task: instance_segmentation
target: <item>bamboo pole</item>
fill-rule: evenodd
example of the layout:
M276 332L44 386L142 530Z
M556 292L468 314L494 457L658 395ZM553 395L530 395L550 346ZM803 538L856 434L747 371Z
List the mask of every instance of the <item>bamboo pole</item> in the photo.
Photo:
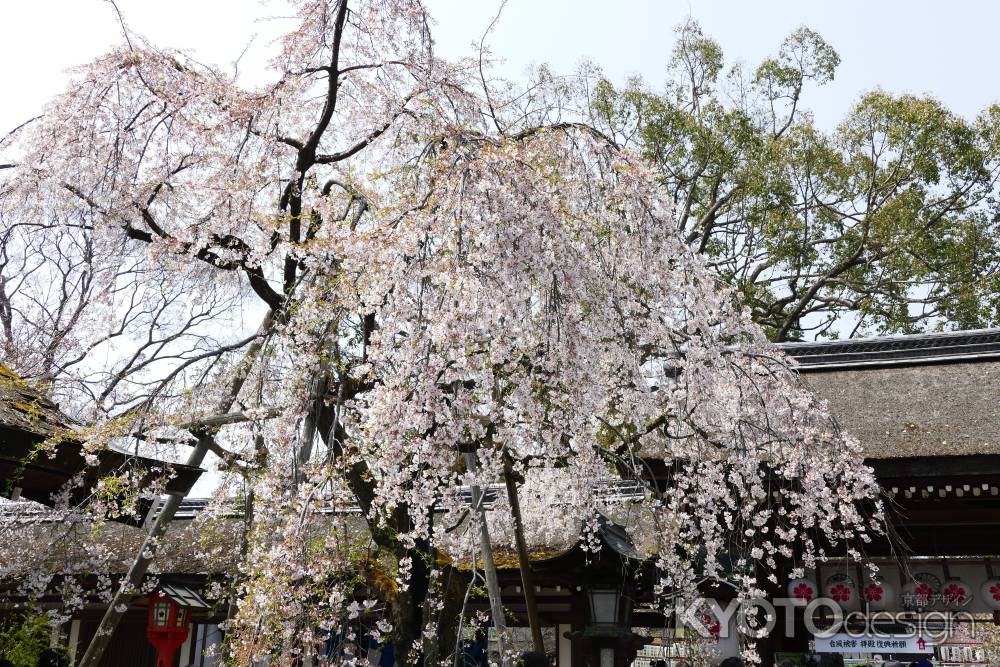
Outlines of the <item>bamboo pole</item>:
M140 549L102 619L97 631L77 667L97 667L117 626L125 612L132 597L139 588L155 555L159 541L166 531L186 494L169 494L163 507L155 516ZM229 414L250 372L251 362L261 350L274 320L274 310L269 310L264 317L257 333L257 339L251 344L243 358L242 365L230 383L226 397L219 404L218 411L224 415ZM187 461L187 466L200 467L214 440L213 432L203 427L198 427L197 441ZM149 512L155 512L155 504Z

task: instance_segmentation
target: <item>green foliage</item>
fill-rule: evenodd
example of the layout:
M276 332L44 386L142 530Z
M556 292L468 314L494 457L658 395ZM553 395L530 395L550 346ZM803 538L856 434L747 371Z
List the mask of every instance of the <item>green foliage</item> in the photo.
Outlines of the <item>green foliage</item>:
M0 658L4 658L10 661L17 667L34 667L37 663L38 656L45 649L49 647L50 641L50 628L45 615L24 613L8 617L0 626Z
M956 115L934 98L874 91L864 94L834 131L822 131L802 109L801 98L808 87L832 81L841 58L819 34L802 26L786 38L775 57L764 60L749 76L738 65L725 72L722 48L693 21L678 27L676 45L668 66L670 81L663 92L653 92L637 79L618 90L591 67L586 74L596 80L587 96L592 122L620 143L638 148L659 167L664 184L673 197L680 231L745 302L757 322L776 340L858 333L908 333L928 329L986 327L1000 324L1000 209L996 192L1000 169L1000 106L993 105L972 121Z

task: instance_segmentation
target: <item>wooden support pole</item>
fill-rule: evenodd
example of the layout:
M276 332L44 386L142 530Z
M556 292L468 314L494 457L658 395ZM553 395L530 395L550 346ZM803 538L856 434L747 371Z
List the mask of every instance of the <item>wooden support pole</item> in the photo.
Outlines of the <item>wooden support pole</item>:
M471 489L473 510L478 513L480 526L480 545L483 553L484 569L494 628L497 634L500 651L501 666L509 667L509 645L506 626L490 537L486 520L486 515L483 492L478 485L472 484ZM474 452L467 452L465 456L467 466L471 473L477 469L477 460Z
M98 627L97 631L77 667L97 667L114 633L132 598L138 591L154 557L160 540L184 498L182 493L168 495L163 506L153 520L144 541L127 574L122 581ZM199 467L208 451L213 437L208 434L201 434L187 461L188 466ZM156 504L149 511L156 512Z
M159 540L165 533L184 497L184 493L169 494L163 506L150 523L146 537L129 570L118 589L98 627L97 631L77 667L97 667L132 597L139 589L158 548ZM269 310L265 315L258 329L257 339L249 346L241 364L231 381L225 398L219 403L217 411L222 414L229 414L249 374L254 360L262 348L274 321L274 310ZM187 466L200 467L214 443L214 435L212 430L199 425L197 433L197 441L187 460ZM149 513L155 512L155 503Z
M504 475L507 494L514 522L515 538L525 602L534 651L540 653L545 653L535 594L533 579L528 552L526 544L516 482L514 478L513 463L509 452L505 449L503 453L504 461Z

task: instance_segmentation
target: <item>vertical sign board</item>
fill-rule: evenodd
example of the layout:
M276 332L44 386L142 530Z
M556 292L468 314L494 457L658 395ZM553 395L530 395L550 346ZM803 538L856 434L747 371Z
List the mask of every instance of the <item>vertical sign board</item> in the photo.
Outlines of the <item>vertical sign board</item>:
M931 639L913 635L861 634L838 633L828 636L815 636L815 650L819 653L892 653L915 654L932 654L936 643Z

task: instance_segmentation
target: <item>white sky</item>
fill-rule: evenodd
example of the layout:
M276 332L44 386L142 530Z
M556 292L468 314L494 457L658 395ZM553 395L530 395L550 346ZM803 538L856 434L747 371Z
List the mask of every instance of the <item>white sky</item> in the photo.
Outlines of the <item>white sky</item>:
M708 33L720 41L729 59L753 65L774 52L786 34L803 23L820 32L843 57L835 81L824 88L807 92L805 100L821 125L831 128L863 91L879 86L894 92L932 93L962 115L972 116L988 104L1000 101L997 31L1000 26L1000 3L985 1L870 0L626 0L510 0L490 40L495 55L505 59L504 74L518 77L530 63L550 62L556 71L569 72L584 57L599 62L616 81L637 72L656 85L662 82L676 24L689 15L700 21ZM37 113L48 98L66 86L66 68L99 55L121 39L111 4L101 0L0 0L0 133ZM160 45L191 49L204 61L227 66L255 33L261 34L256 44L262 46L281 24L256 20L279 10L281 5L264 6L255 0L118 0L130 28ZM435 35L440 55L451 56L468 53L500 6L498 0L427 0L437 24ZM241 69L251 77L260 67L260 58L250 58Z
M661 85L673 40L673 27L690 15L720 42L730 62L739 59L752 66L773 53L789 31L804 24L820 32L842 56L834 83L807 92L804 100L822 127L832 128L863 91L878 87L895 92L931 93L959 113L971 117L989 104L1000 101L997 30L1000 25L1000 3L984 0L953 1L897 0L624 0L510 0L489 41L494 55L505 60L502 74L515 79L531 64L549 62L556 72L571 72L583 58L599 63L615 81L637 72L653 85ZM102 0L0 0L0 136L40 111L47 100L67 86L66 69L96 57L122 40L112 5ZM259 36L240 68L249 81L262 76L263 53L270 38L281 30L281 21L257 21L279 9L250 0L118 0L130 28L159 45L192 50L201 61L227 66L239 55L255 33ZM439 55L450 57L469 54L500 6L498 0L426 0L437 23L435 34ZM195 488L194 495L207 493L217 478L209 473Z

